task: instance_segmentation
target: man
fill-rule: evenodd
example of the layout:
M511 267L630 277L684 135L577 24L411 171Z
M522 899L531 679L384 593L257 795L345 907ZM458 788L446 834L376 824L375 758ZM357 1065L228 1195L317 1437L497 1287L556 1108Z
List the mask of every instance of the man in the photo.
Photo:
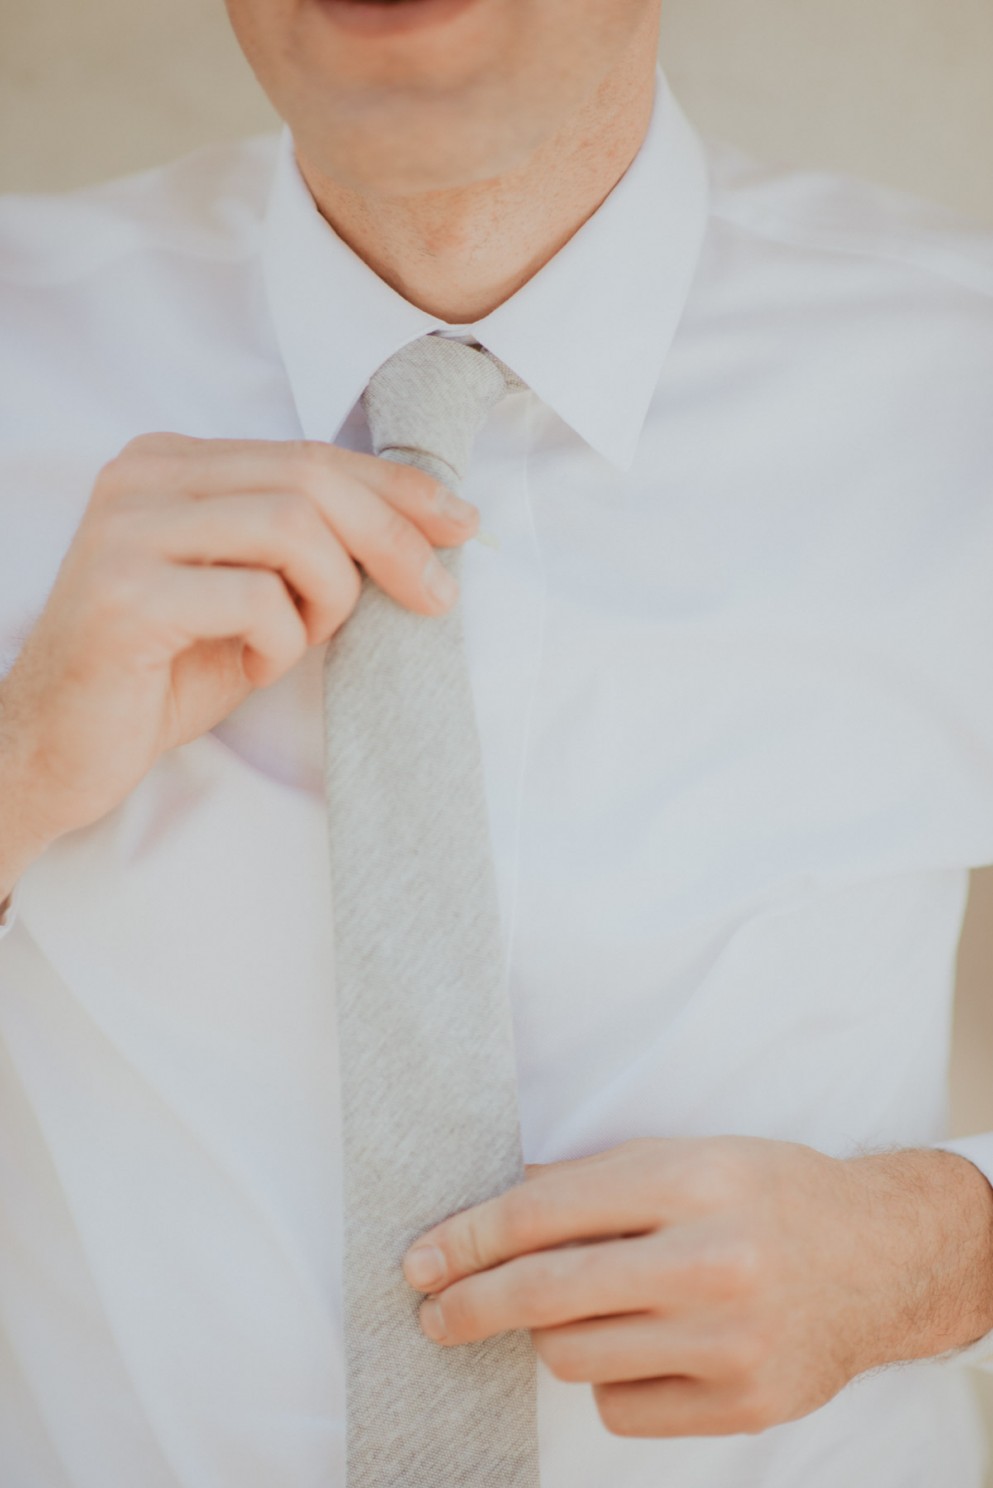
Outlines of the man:
M399 607L437 623L463 612L512 998L526 1181L431 1228L404 1260L432 1360L453 1359L475 1342L529 1329L536 1353L541 1482L548 1488L795 1488L979 1488L983 1457L962 1362L993 1351L993 1136L941 1148L950 986L969 867L993 860L993 692L986 684L993 605L993 244L879 192L824 178L770 173L699 143L656 70L659 0L228 0L233 27L288 133L58 201L10 199L0 215L3 547L0 622L12 665L0 686L0 900L12 893L0 946L0 1444L9 1488L343 1484L342 1134L319 698L325 647L350 625L363 573ZM434 333L483 347L521 381L483 423L463 501L430 476L374 457L362 392L395 352ZM433 549L463 549L460 586Z

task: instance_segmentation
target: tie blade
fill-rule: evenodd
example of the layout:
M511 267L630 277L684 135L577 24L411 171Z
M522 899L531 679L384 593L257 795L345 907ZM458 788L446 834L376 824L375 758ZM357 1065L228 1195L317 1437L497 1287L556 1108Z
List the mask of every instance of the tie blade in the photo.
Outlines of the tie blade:
M448 1351L426 1340L417 1325L417 1297L403 1279L400 1262L411 1241L446 1215L505 1190L523 1178L512 1027L481 758L459 607L441 617L414 616L366 580L356 612L328 646L325 668L326 757L345 1173L345 1345L348 1376L348 1488L538 1488L535 1361L527 1334L509 1335ZM465 475L476 430L507 387L503 373L487 355L457 342L429 337L385 364L365 394L374 448L388 459L403 458L450 484L440 469ZM442 556L457 569L460 549Z

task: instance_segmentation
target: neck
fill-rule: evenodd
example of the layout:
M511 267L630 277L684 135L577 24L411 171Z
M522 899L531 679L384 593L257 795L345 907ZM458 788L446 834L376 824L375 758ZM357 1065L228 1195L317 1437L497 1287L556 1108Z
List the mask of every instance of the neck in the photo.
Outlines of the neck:
M409 196L362 195L316 173L301 159L300 168L321 212L340 237L387 283L414 305L451 324L475 324L511 296L563 247L600 205L627 170L644 139L651 114L655 82L654 50L639 44L585 103L581 110L511 173L470 186Z

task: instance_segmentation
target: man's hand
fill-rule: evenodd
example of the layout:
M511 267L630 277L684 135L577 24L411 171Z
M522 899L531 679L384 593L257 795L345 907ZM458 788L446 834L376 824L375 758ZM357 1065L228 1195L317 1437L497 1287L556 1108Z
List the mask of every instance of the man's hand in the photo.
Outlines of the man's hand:
M635 1141L600 1156L533 1169L524 1185L442 1223L419 1240L404 1260L407 1279L416 1289L434 1294L421 1305L422 1328L437 1343L452 1346L516 1328L530 1328L538 1354L558 1379L592 1383L603 1423L619 1435L658 1437L756 1432L806 1414L825 1403L856 1375L885 1363L933 1356L974 1341L993 1328L993 1190L971 1162L941 1151L912 1151L842 1161L790 1142L730 1138Z
M199 737L231 712L254 689L274 682L300 660L308 646L326 642L350 616L360 592L360 567L401 606L430 616L450 609L456 586L432 549L459 545L475 532L479 514L419 470L322 444L206 440L152 434L135 440L102 471L42 613L0 690L0 845L0 900L29 861L58 836L96 820L120 802L167 749Z

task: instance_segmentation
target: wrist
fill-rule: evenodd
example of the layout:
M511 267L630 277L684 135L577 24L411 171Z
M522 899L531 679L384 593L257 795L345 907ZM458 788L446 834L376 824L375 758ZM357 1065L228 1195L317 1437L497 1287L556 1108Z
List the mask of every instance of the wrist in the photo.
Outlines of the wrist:
M954 1153L924 1149L850 1159L847 1165L861 1195L853 1235L859 1272L858 1289L864 1288L866 1308L865 1369L896 1362L930 1358L971 1345L993 1330L993 1188L975 1165Z

